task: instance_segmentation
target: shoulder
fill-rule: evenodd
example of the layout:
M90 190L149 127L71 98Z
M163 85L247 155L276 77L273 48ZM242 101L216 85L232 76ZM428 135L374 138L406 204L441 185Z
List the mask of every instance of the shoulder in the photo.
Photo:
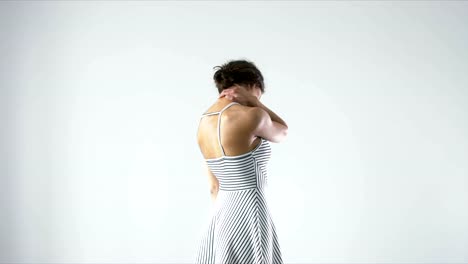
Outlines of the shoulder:
M246 123L249 121L255 121L259 116L258 109L253 109L259 107L253 107L247 106L240 104L235 104L230 107L224 111L223 115L223 119L224 119L235 122Z
M223 117L230 121L239 122L239 124L247 125L251 126L252 125L257 125L262 122L267 118L269 118L269 114L263 109L259 107L246 106L241 104L235 104L228 108L227 113L223 113Z
M259 107L255 107L240 105L235 105L230 113L229 117L226 118L231 121L234 126L249 128L253 130L262 125L269 116L267 112L263 109Z
M266 111L259 107L255 107L247 106L240 104L235 104L230 107L231 111L229 111L235 115L239 115L245 117L257 118L261 117L265 114L267 114Z
M248 114L252 122L259 124L263 122L266 118L269 118L269 114L263 109L259 107L248 107Z

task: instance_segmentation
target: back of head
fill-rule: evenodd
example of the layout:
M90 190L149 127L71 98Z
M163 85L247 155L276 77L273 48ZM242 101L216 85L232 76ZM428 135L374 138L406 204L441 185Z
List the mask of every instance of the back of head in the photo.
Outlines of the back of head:
M246 60L231 60L219 66L216 66L212 69L217 69L213 77L214 81L219 93L220 93L225 89L230 87L236 84L243 85L250 87L256 85L264 94L264 79L262 73L258 69L254 63Z

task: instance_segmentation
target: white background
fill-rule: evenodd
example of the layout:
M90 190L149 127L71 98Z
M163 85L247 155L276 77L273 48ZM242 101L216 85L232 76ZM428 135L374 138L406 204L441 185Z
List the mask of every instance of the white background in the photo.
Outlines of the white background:
M217 92L212 79L213 67L232 59L252 60L265 76L266 92L261 100L289 124L288 140L273 145L269 169L270 203L285 263L365 262L408 263L468 263L468 1L284 1L231 2L199 1L82 2L76 1L12 1L0 3L0 114L1 119L0 186L0 262L56 263L191 263L210 210L208 184L195 136L199 116L215 101Z

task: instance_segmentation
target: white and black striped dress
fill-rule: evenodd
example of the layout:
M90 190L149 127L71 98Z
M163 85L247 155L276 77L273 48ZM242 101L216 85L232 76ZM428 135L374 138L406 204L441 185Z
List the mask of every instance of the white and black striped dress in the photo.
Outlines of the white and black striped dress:
M226 156L220 141L220 122L222 112L237 102L231 102L220 111L203 114L202 116L219 114L218 119L218 141L223 154L220 158L205 159L208 166L219 181L219 190L211 212L209 221L200 240L195 259L196 264L283 264L281 252L274 224L268 207L266 190L267 182L267 171L266 166L271 154L270 143L265 139L261 138L261 142L251 151L237 156Z

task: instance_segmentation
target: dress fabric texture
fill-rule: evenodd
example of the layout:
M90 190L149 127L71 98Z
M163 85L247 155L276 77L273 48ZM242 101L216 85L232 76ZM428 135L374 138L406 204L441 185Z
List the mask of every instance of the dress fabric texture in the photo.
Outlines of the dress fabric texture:
M222 112L237 102L231 102L220 111L203 114L201 117L218 114L218 124L217 128L219 144L223 154L220 158L205 159L208 166L219 181L219 190L215 201L210 213L208 223L202 231L195 258L195 263L200 264L283 264L282 256L274 223L268 207L268 195L266 191L267 183L267 163L271 155L270 143L262 137L260 142L253 150L243 154L234 156L226 156L220 140L220 126Z

